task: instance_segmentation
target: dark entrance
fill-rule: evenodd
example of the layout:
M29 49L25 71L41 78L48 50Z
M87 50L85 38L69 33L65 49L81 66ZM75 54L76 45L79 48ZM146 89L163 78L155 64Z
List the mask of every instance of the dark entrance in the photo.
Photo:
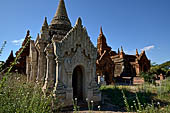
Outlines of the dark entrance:
M79 66L78 66L74 69L73 73L72 80L73 94L73 98L75 99L76 97L78 101L82 101L83 99L83 75L82 68Z
M105 77L106 85L109 85L110 84L109 80L110 82L109 77L109 76L108 72L106 72L104 73Z

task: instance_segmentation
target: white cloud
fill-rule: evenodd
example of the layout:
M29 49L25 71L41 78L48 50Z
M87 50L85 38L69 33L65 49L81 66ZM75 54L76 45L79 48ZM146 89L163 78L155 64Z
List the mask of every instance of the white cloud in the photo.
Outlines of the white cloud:
M125 53L131 55L135 55L136 54L136 50L128 50L130 51L125 51Z
M147 46L140 50L149 51L154 48L156 47L153 45L149 46Z
M20 39L18 40L13 40L12 43L16 45L21 45L24 40L25 39Z

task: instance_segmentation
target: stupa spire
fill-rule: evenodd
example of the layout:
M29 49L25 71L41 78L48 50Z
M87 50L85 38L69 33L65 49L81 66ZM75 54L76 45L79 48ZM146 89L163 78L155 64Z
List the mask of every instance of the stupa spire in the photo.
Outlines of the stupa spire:
M53 18L49 27L52 33L51 35L58 34L64 36L68 33L66 32L69 32L71 28L72 28L71 23L68 17L67 12L65 5L65 4L64 0L60 0L59 3L57 10L54 17Z
M102 34L103 35L102 25L100 28L100 34Z
M62 24L66 25L71 26L71 24L67 14L67 10L66 9L64 0L60 0L59 3L57 10L53 19L51 23L51 25L56 24Z
M55 16L63 16L68 18L67 12L66 9L64 0L60 0L57 10Z

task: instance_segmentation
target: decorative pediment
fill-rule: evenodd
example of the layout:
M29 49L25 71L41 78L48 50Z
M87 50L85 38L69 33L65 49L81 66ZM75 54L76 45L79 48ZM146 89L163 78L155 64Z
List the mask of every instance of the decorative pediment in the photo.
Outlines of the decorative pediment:
M84 48L83 53L84 51L85 56L89 56L91 58L95 59L97 56L97 49L93 44L91 41L89 36L88 35L85 27L83 27L82 22L80 18L78 18L78 19L75 26L73 27L61 41L57 41L53 40L54 48L55 55L62 58L66 55L64 54L70 54L75 51L76 51L77 47Z

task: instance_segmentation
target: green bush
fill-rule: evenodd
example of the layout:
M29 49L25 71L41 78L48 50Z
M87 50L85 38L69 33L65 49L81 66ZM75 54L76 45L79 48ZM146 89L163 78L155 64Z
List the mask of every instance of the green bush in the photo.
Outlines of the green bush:
M143 77L145 82L153 83L154 81L154 74L149 72L142 72L141 71L140 76Z
M170 76L170 61L166 61L168 62L165 62L159 65L157 64L155 64L151 66L150 73L159 75L160 74L166 75L166 77Z

